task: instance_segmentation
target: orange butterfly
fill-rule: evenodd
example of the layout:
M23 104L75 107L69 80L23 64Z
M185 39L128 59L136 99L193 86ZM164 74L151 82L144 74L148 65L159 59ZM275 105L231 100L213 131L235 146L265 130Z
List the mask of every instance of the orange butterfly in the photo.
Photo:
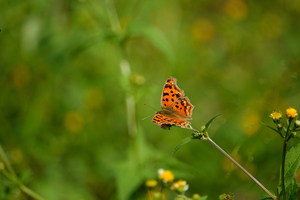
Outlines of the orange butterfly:
M186 120L191 120L192 112L192 111L194 107L190 102L188 97L183 97L184 95L184 91L179 88L176 83L178 79L171 77L169 78L168 78L164 86L161 100L161 104L162 110L155 112L156 115L153 117L152 121L162 128L165 129L170 129L171 126L176 126L186 128L190 128L190 122Z

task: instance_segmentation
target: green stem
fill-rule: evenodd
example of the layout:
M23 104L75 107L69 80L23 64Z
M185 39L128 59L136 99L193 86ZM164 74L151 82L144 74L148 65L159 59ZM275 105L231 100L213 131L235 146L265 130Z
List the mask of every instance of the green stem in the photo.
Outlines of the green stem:
M183 195L176 195L180 198L183 198L185 200L189 200L189 198L187 196Z
M32 197L36 199L37 200L44 200L46 199L42 197L24 185L22 184L20 184L20 188L23 192Z
M4 164L7 168L10 174L11 174L16 177L16 174L11 166L11 165L1 145L0 146L0 156L2 159L4 163Z
M286 200L285 184L284 178L285 168L285 163L286 153L287 147L287 143L286 139L284 140L283 151L282 163L281 172L281 183L283 195L283 199Z
M15 172L11 166L11 165L4 151L0 144L0 157L3 161L8 170L2 169L1 171L9 180L18 185L21 190L22 191L31 197L37 200L45 200L45 199L24 185L23 184L18 178Z
M114 32L116 32L116 33L121 31L121 27L117 13L115 6L115 2L110 0L106 0L106 4L108 13L108 16L110 21L111 27Z
M238 167L246 174L259 186L271 197L274 199L272 200L277 200L277 198L270 192L256 179L246 170L230 156L220 147L212 140L208 137L208 140L219 150L228 158Z
M286 200L285 182L284 178L286 177L284 176L285 170L285 162L287 147L287 143L290 138L289 137L290 126L293 119L294 118L290 118L289 120L288 118L288 126L286 132L286 134L284 138L283 153L282 159L281 176L281 183L283 196L283 200Z

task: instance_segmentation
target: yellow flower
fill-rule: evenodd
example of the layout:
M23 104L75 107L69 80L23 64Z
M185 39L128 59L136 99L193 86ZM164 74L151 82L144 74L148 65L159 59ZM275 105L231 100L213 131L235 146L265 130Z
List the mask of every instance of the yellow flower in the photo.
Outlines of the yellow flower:
M169 170L159 169L158 172L159 176L159 180L160 178L164 183L171 182L174 180L174 174Z
M154 179L150 179L146 181L145 184L148 188L153 188L157 186L157 181Z
M287 118L294 118L298 115L297 111L293 108L289 107L286 111L286 114Z
M172 190L177 192L181 194L182 194L186 191L188 190L189 186L185 180L178 180L178 181L173 183L171 187Z
M281 111L277 112L273 111L270 115L270 117L274 120L278 120L282 118L282 112Z

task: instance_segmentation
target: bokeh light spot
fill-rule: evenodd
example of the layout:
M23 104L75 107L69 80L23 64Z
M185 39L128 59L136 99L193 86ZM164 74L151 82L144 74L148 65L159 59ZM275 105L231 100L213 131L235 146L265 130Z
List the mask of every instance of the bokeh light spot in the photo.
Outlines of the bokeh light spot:
M264 15L260 23L260 25L261 31L263 35L269 38L277 38L281 36L283 31L283 22L281 18L277 15L273 13L268 13Z
M193 38L197 41L204 42L211 41L215 34L215 29L213 24L209 21L205 19L198 19L194 24L192 28L192 34Z
M234 19L239 20L244 19L247 15L248 10L247 6L244 1L240 0L227 0L225 6L226 11L229 16Z
M95 110L93 109L98 109L102 107L104 101L104 97L102 91L97 88L89 88L86 92L85 96L85 100L88 107L90 109Z
M251 113L244 117L242 124L243 133L246 135L250 136L256 133L259 129L261 125L260 124L261 119L259 115L256 113Z
M81 131L83 127L83 119L81 115L75 112L70 112L66 114L64 120L64 124L67 129L73 133L77 133Z
M12 74L12 79L13 83L16 87L21 88L26 87L29 83L31 79L31 74L30 70L27 65L23 64L19 64L13 69Z

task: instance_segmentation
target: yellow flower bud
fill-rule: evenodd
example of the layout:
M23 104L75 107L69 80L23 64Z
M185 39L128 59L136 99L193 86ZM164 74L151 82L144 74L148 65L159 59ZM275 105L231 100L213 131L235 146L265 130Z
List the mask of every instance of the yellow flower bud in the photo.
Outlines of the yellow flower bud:
M151 188L151 189L156 187L157 185L157 181L154 179L150 179L145 182L146 187Z
M159 179L161 179L164 183L171 182L174 180L174 174L169 170L159 169L158 171L159 175Z
M287 118L294 118L298 115L297 111L293 108L289 107L286 111L286 114Z
M200 198L201 198L199 194L193 194L192 199L195 200L200 200Z
M188 190L189 186L185 180L178 180L178 181L173 183L171 187L171 189L179 193L180 194L184 194L184 192Z
M275 112L273 111L270 115L270 117L274 120L278 120L282 118L282 112L281 111L277 112Z
M227 194L224 193L224 194L219 195L219 200L232 200L233 198L231 195Z

